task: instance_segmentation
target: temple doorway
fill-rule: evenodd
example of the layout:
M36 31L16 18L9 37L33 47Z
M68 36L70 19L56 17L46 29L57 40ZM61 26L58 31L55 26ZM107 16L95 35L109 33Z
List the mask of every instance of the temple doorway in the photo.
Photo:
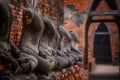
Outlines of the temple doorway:
M104 23L100 23L98 26L97 30L95 31L94 42L94 56L96 59L96 63L112 63L111 49L110 34L107 27Z

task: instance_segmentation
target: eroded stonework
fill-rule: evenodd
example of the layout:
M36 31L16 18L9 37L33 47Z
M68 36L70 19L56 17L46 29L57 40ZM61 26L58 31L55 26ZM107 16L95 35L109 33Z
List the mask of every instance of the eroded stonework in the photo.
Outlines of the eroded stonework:
M58 80L57 77L56 72L62 69L70 67L74 65L80 64L81 62L82 57L80 53L77 48L78 47L73 48L73 44L77 45L78 41L78 39L76 33L71 31L68 32L63 26L60 26L57 30L57 28L51 18L47 16L40 16L40 15L36 10L33 6L33 8L31 7L25 8L23 12L23 27L21 39L19 44L21 45L17 46L10 39L11 25L12 21L12 17L13 17L8 5L4 0L0 0L0 15L1 17L0 22L0 65L3 66L3 69L0 69L0 80ZM3 16L1 16L2 15L3 13Z

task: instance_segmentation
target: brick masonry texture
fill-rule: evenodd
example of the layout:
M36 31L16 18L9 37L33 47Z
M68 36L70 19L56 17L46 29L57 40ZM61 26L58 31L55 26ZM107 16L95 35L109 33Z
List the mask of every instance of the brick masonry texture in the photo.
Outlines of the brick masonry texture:
M60 1L54 0L50 0L52 1L46 0L35 0L36 2L35 7L39 12L42 16L48 15L47 16L51 17L54 22L56 26L58 26L62 24L63 24L63 0L58 0ZM20 45L19 44L21 37L23 23L22 20L23 10L25 7L25 0L6 0L8 3L11 9L13 16L13 22L11 32L11 40L13 40L13 41L16 45Z
M74 21L65 19L63 20L63 8L68 5L74 5L75 7L75 9L77 9L79 13L85 12L87 8L89 0L34 0L38 2L36 2L36 7L40 13L40 14L44 16L47 15L51 17L55 23L57 27L60 25L64 24L65 29L66 28L69 29L74 29L78 34L80 38L79 49L80 47L82 52L83 50L84 43L83 34L83 24L81 24L78 28L75 22ZM13 16L13 22L11 32L11 40L13 40L13 41L16 45L20 45L19 44L21 37L23 23L22 22L22 17L23 9L25 8L24 5L25 5L24 2L26 0L7 0L8 3L11 9ZM113 39L112 42L113 57L114 59L116 55L115 54L115 50L119 47L117 38L116 37L116 36L118 32L117 25L114 23L106 23L111 30L111 35ZM92 23L90 28L89 31L89 43L90 53L93 53L93 47L94 49L92 41L94 36L93 35L94 32L98 24L99 23ZM109 10L109 9L108 5L104 2L104 0L100 3L100 4L97 9L97 11L104 11ZM102 17L95 17L100 19L102 18L103 19L114 18L110 16L106 17L104 16L100 16ZM120 4L120 0L116 0L118 1L118 4ZM64 21L64 23L62 22ZM120 9L120 6L119 7Z
M79 49L80 47L83 52L84 46L84 39L83 35L84 27L82 23L78 28L74 21L70 20L64 19L64 24L65 28L70 29L74 29L78 34L80 38ZM118 33L118 31L116 23L112 22L113 23L105 23L111 31L112 41L112 45L111 43L112 49L112 55L113 59L116 57L115 50L119 48L120 45L118 44L119 42L118 38L116 39L115 37ZM85 12L87 10L87 6L88 6L90 0L64 0L64 7L70 5L75 5L73 6L77 9L79 13ZM89 56L93 56L94 48L92 41L93 41L94 37L94 32L96 28L99 23L92 23L90 26L89 31L89 35L88 33L89 37L89 47L90 53L93 54ZM98 6L96 11L106 11L110 10L109 7L104 0L102 0L102 1L99 6ZM99 16L101 17L97 17L95 18L102 19L113 19L113 17L109 16L105 17L107 16ZM116 3L120 4L120 0L116 0L119 1ZM119 7L120 9L120 6Z

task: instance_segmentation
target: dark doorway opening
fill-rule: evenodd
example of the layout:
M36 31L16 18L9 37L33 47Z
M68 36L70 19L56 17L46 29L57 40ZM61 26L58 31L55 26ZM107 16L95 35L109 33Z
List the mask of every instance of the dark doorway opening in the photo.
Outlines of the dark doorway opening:
M104 64L108 63L106 64L111 63L112 63L111 48L110 35L106 25L104 23L100 23L95 33L94 42L94 56L96 59L96 63L103 63L101 64L106 63Z

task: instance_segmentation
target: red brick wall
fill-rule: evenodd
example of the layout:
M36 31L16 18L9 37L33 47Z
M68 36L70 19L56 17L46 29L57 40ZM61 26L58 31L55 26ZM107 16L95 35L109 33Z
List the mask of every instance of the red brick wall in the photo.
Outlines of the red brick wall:
M63 4L64 5L64 7L68 5L74 5L76 9L80 12L82 12L86 11L88 3L89 0L66 0L59 0L59 2L55 2L55 0L53 0L49 2L46 1L48 0L38 0L37 4L40 12L43 15L49 15L53 19L55 23L60 25L61 24L56 22L58 22L63 21L62 19L63 15ZM11 38L16 44L17 45L18 45L21 37L22 27L23 26L22 21L22 12L24 8L24 3L23 1L25 0L8 0L11 1L9 4L10 7L14 16L14 20L12 25ZM83 36L83 24L80 25L80 27L77 27L76 23L74 21L64 20L64 24L64 26L68 29L74 29L78 34L80 38L80 43L79 47L83 49L83 41L84 43ZM119 42L116 40L115 39L115 33L117 33L118 32L117 27L115 23L107 23L112 29L113 43L112 44L113 56L115 52L114 49L117 49L118 47L117 43ZM90 50L91 48L91 53L93 53L93 46L91 42L92 40L93 34L92 34L94 31L97 24L96 22L96 24L92 24L89 30L89 41L90 39L89 46ZM100 4L100 6L98 6L97 10L109 10L109 8L106 4L106 3L102 1ZM97 17L99 18L103 18L105 19L110 18L114 18L110 16L108 17L101 16L103 17ZM120 0L117 0L119 5L120 1ZM41 4L45 5L43 6L45 7L41 7ZM63 3L63 1L64 1L64 4ZM60 15L61 17L59 17Z
M23 26L22 19L22 15L24 7L24 4L22 0L21 1L19 0L11 0L13 1L9 3L9 5L11 9L13 16L13 22L11 32L11 40L13 40L13 43L14 41L16 45L19 45L20 37L21 39L22 26Z
M41 12L43 16L47 15L51 17L57 26L63 24L63 0L38 0L37 4L38 6L36 7L38 7L40 12Z
M76 9L80 12L82 12L86 11L88 2L90 0L64 0L64 7L68 5L74 5ZM65 25L64 23L65 28L70 29L74 29L78 34L80 38L80 43L79 47L82 48L83 48L83 25L79 25L81 26L79 27L78 28L74 21L64 20Z
M78 34L80 38L80 43L79 47L82 48L83 51L83 45L84 47L83 42L84 42L83 37L83 24L80 25L80 27L77 27L74 21L66 20L64 20L64 24L65 28L70 29L74 29ZM86 11L88 5L88 1L90 0L64 0L64 6L70 5L74 5L77 10L79 10L79 12L82 12ZM114 23L106 23L109 27L110 28L111 27L112 32L111 30L112 35L111 33L112 39L112 46L111 44L112 48L112 57L115 58L115 51L118 47L120 45L116 45L117 42L118 44L118 40L115 39L116 32L117 34L118 32L117 25ZM89 43L90 53L93 53L93 49L94 49L92 41L94 36L93 37L94 34L93 33L95 30L98 23L92 23L89 30ZM103 0L97 8L97 11L105 11L109 10L109 8L107 4L106 4ZM112 19L114 18L110 16L104 17L106 16L101 16L96 18L101 19ZM120 4L120 0L118 0L119 3L117 4Z
M57 26L61 24L63 24L63 0L59 0L59 2L55 0L50 0L52 1L46 0L35 0L36 2L36 7L42 16L45 16L46 15L51 17L56 25ZM16 45L20 45L19 44L21 37L22 29L23 25L22 20L23 9L26 7L24 7L25 3L24 5L24 0L8 0L9 5L11 9L13 16L13 22L11 32L11 40L13 40L13 41ZM62 17L59 17L60 16Z
M64 6L71 5L75 5L76 9L77 9L81 12L86 11L88 2L90 0L64 0Z

